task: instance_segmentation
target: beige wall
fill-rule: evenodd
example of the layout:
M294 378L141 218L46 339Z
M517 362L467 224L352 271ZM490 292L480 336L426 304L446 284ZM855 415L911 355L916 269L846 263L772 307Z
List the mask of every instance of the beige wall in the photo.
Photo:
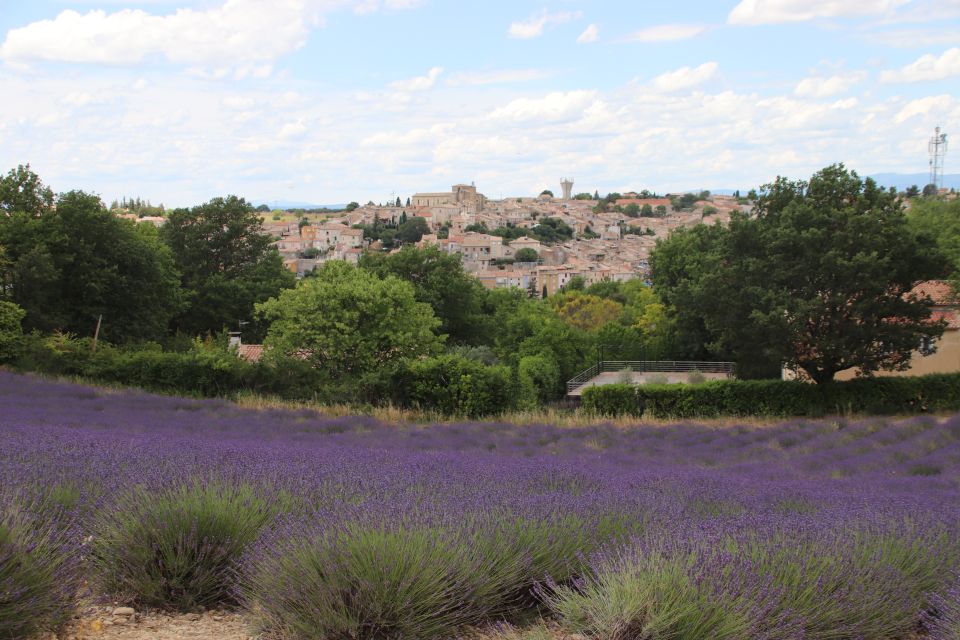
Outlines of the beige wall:
M874 375L881 376L912 376L936 373L955 373L960 372L960 330L948 329L944 333L941 339L934 343L937 349L935 353L924 357L918 352L914 352L909 371L879 371ZM856 369L841 372L836 375L836 380L848 380L856 377Z

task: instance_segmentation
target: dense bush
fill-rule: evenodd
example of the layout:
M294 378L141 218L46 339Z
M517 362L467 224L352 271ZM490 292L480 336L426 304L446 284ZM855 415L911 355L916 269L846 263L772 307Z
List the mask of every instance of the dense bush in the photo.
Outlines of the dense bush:
M126 603L186 611L231 603L234 597L235 565L245 550L276 515L281 503L276 495L267 500L249 486L231 486L218 483L197 484L158 491L134 490L124 497L113 508L103 511L93 525L94 533L90 555L95 580L102 592Z
M438 357L414 361L398 373L394 381L395 399L399 404L437 411L447 415L474 417L496 415L513 406L515 400L509 368L502 366L490 366L458 356L446 355Z
M247 607L261 618L261 626L297 639L328 638L332 640L374 640L384 638L428 638L445 637L452 631L483 619L482 603L477 600L476 584L486 570L468 544L427 528L391 530L353 525L336 532L298 533L286 541L264 549L250 562L245 599Z
M708 587L691 575L690 563L682 557L667 557L658 553L638 554L602 561L575 586L558 586L547 598L549 606L565 628L596 638L619 640L681 638L685 640L732 640L748 637L751 621L742 613L726 606L711 597Z
M879 415L953 411L960 410L960 374L934 374L925 376L864 378L818 385L796 381L758 380L712 381L697 385L646 385L635 387L624 385L609 385L590 387L582 391L583 406L601 415L645 415L658 418L677 418L739 416L820 416L831 414L858 413Z
M45 630L55 630L64 624L73 613L76 591L79 587L77 567L77 550L68 544L65 535L55 532L41 522L32 522L12 508L7 508L0 515L0 640L19 640Z
M14 303L4 301L0 301L0 363L11 361L17 357L23 346L23 336L21 323L26 314L24 310Z

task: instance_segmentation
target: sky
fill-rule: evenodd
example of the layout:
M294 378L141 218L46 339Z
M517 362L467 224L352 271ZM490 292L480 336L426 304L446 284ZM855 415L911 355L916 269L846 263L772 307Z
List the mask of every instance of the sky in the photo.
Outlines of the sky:
M887 172L922 173L928 168L927 143L936 125L960 135L960 0L268 0L0 0L0 172L26 163L57 191L83 189L105 198L139 197L170 206L190 206L230 193L253 199L330 203L380 201L472 182L489 197L535 195L547 187L558 192L561 176L574 178L574 192L736 188L748 190L782 176L805 178L824 166L842 161L862 175ZM946 158L946 173L960 172L960 146Z

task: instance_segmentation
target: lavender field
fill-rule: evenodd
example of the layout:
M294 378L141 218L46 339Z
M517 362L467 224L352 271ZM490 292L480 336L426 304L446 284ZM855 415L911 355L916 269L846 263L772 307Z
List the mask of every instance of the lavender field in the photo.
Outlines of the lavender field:
M46 381L0 372L0 638L24 638L59 625L83 597L181 611L238 606L270 637L332 639L458 638L484 630L504 638L547 639L559 630L601 640L960 638L960 418L838 419L743 427L695 425L569 428L500 424L390 425L366 417L325 418L308 411L242 409L226 401L183 399Z

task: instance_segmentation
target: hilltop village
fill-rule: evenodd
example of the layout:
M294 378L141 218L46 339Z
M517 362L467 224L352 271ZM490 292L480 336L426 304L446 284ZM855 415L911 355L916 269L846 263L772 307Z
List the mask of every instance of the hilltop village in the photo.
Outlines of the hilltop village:
M600 200L599 194L570 194L570 183L564 181L560 198L547 190L537 197L516 197L489 200L473 185L455 184L449 192L413 194L404 205L399 199L387 206L371 203L321 218L265 219L264 229L272 234L287 267L302 277L327 260L345 260L356 264L363 250L398 250L399 242L436 246L443 252L461 255L465 270L475 276L489 289L511 287L526 289L536 296L552 295L578 275L588 284L605 280L621 282L649 276L649 256L658 239L667 237L672 229L713 221L727 222L732 211L749 209L747 199L703 193L661 197L647 192L612 194Z

